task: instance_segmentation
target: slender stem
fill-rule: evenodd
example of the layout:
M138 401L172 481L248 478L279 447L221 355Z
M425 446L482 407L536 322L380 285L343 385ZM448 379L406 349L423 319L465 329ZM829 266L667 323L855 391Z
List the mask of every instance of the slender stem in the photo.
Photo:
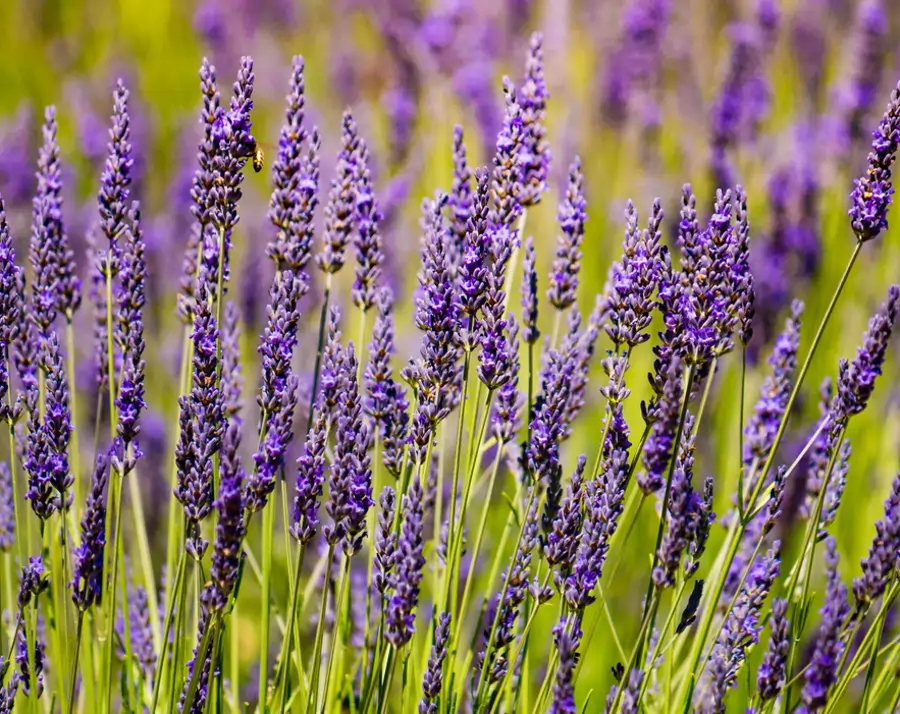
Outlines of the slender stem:
M186 566L186 551L182 549L175 574L171 581L172 586L169 591L165 619L162 632L162 645L158 659L159 667L154 684L151 712L157 711L157 706L161 685L167 670L169 642L169 634L172 628L177 594L182 590L182 583ZM234 696L237 697L237 691Z
M271 584L274 532L274 504L271 497L264 507L262 513L262 588L260 610L260 654L258 692L258 699L261 713L265 714L266 710L268 679L268 652L271 606Z
M69 387L69 400L71 416L72 433L70 439L70 451L71 469L73 476L73 498L76 510L81 502L80 494L81 482L80 456L78 422L78 393L76 381L75 358L75 339L71 316L67 315L66 329L67 345L67 375Z
M327 272L324 293L319 325L316 356L313 373L313 381L311 390L307 424L311 425L314 417L317 392L320 376L321 362L323 353L326 327L332 281L333 275Z
M303 559L305 548L301 542L295 567L293 582L294 581L292 598L288 614L287 629L283 639L282 650L279 660L279 664L275 680L275 692L272 704L283 714L286 701L286 690L289 677L290 646L295 628L295 621L299 598ZM302 662L298 639L296 644L298 661ZM304 677L301 668L301 679Z
M308 700L307 713L314 714L318 711L319 674L321 667L321 657L324 634L328 595L332 572L335 546L329 543L326 559L326 566L319 617L317 624L313 654L308 671L312 673Z
M494 617L485 649L485 656L481 668L476 692L473 704L473 711L477 711L480 702L487 692L483 691L487 686L488 664L491 660L491 656L500 618L499 609ZM532 486L524 513L517 540L511 557L514 561L521 543L528 521L528 515L533 504L537 488ZM499 595L498 602L503 602L508 590L513 567L509 567L504 578L504 583Z
M342 623L344 602L347 592L350 570L350 557L345 554L335 607L335 614L332 641L325 672L325 677L323 689L322 714L326 713L328 706L328 691L336 658L343 655L343 643L342 638L338 637L338 626Z
M183 711L191 711L198 691L207 654L209 652L212 641L217 633L219 626L217 617L213 615L207 621L198 647L192 674L189 682L184 704ZM210 677L213 677L213 661L210 664Z
M76 633L75 650L71 676L71 680L70 694L68 706L68 714L72 714L74 710L74 705L76 697L76 689L79 660L82 636L82 629L84 616L84 612L79 609L76 628Z

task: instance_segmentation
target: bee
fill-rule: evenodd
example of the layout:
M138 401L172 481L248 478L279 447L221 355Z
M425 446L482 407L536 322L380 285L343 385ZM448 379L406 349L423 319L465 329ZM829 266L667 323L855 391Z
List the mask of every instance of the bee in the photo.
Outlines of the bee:
M265 155L263 150L259 143L255 143L252 154L252 164L255 172L258 173L263 169L265 162Z

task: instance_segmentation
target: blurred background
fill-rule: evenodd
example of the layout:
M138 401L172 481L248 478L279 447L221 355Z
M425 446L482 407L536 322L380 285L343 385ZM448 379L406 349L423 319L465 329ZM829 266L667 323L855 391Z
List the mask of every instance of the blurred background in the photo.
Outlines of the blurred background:
M644 217L656 195L662 198L671 242L684 182L694 184L702 217L708 216L716 187L741 183L748 188L758 306L751 362L761 364L793 297L807 301L803 355L854 245L846 215L852 178L863 170L871 134L900 75L900 2L870 0L349 0L0 0L0 191L7 203L19 256L26 255L43 107L57 105L65 177L65 221L81 267L86 270L86 239L96 215L96 193L105 152L114 83L120 76L130 88L135 194L143 203L150 262L149 402L142 444L149 457L142 475L159 546L163 539L169 460L181 333L174 310L181 259L191 220L189 191L200 133L198 68L204 55L214 61L223 95L236 74L241 54L255 59L254 133L274 157L293 54L306 60L307 126L317 125L322 135L322 194L333 174L343 108L351 107L370 146L388 257L386 275L398 296L399 363L417 352L419 337L410 318L418 262L420 202L439 188L450 188L452 126L463 124L472 165L488 164L503 114L502 76L521 81L530 32L544 32L552 170L551 190L529 215L525 233L535 237L541 278L545 280L556 247L556 208L574 155L582 157L589 213L580 304L586 315L621 249L625 200L631 197ZM867 413L853 420L849 433L854 450L844 506L834 527L847 578L856 574L896 468L900 403L894 359ZM900 274L900 242L893 228L863 251L811 371L783 458L791 459L812 432L818 383L836 372L838 357L852 355L869 316ZM276 231L264 218L271 185L268 169L245 180L231 286L245 325L249 406L256 386L255 347L265 314L271 270L264 248ZM730 507L738 456L740 357L723 362L711 396L711 415L698 442L700 476L716 475L718 513ZM634 637L635 595L643 585L646 570L623 567L606 587L620 633ZM601 426L600 369L596 363L587 409L565 450L567 469L582 451L592 455ZM617 656L601 623L580 686L605 696ZM628 419L637 431L650 349L635 355ZM643 559L657 527L646 513L626 547ZM91 394L90 311L82 308L84 379L78 390ZM302 352L314 351L318 310L309 296ZM765 372L758 368L748 376L748 410Z

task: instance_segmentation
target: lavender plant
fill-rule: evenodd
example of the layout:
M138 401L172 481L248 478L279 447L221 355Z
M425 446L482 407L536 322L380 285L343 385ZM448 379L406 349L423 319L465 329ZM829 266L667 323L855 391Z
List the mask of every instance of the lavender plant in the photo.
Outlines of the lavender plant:
M900 130L900 84L874 130L866 167L852 185L843 224L852 252L823 312L794 299L773 345L763 345L783 304L764 304L765 330L754 331L757 284L773 294L755 259L756 190L734 184L747 150L759 144L772 98L766 72L782 18L774 2L760 0L751 19L734 26L728 74L714 101L708 159L715 190L684 187L667 223L667 200L624 202L624 241L599 292L592 291L597 254L587 226L590 161L575 157L562 177L556 242L542 217L553 189L549 43L540 32L530 36L522 83L502 80L503 115L485 168L476 164L458 125L447 148L449 189L422 201L421 264L413 297L390 263L400 243L389 192L382 190L377 136L366 113L347 108L337 127L307 127L305 61L293 57L266 221L267 246L252 240L244 174L262 161L254 131L254 62L243 56L227 98L208 59L200 67L201 134L185 199L185 252L175 309L147 288L161 270L132 171L138 151L126 82L117 82L86 272L63 214L64 165L56 108L45 111L25 267L13 247L19 238L0 198L0 418L9 432L0 474L1 711L371 713L780 712L895 711L900 697L894 614L900 589L900 477L895 478L861 564L837 555L843 500L866 485L855 461L872 444L854 427L863 411L880 409L900 295L895 285L870 320L854 357L836 362L820 346L857 265L884 251ZM637 110L641 142L657 137L664 39L676 17L671 2L641 0L627 7L618 52L604 86L609 124L622 133ZM231 264L251 254L271 258L265 325L256 340L231 295L243 286ZM857 96L840 114L846 137L858 141L877 75L859 70ZM150 407L170 411L169 453L141 444ZM148 491L169 506L165 527L151 530L143 502ZM881 4L872 2L860 16L869 37L883 36ZM832 372L810 417L808 375ZM591 663L600 646L617 662L608 675ZM163 334L180 349L180 369L172 376ZM440 57L440 32L423 24L427 50ZM329 137L341 146L334 167L321 166ZM248 414L249 376L257 369L255 420ZM773 207L782 238L788 227L786 202ZM160 459L171 468L168 483L152 484ZM90 354L90 382L74 363ZM873 47L859 65L882 65ZM320 205L319 176L331 178ZM407 143L411 127L392 128ZM181 321L172 333L165 310Z

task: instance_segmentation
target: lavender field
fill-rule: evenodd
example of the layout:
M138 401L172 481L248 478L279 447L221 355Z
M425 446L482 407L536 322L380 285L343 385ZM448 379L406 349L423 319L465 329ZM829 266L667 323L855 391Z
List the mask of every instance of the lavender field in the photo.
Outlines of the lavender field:
M900 5L890 0L191 0L2 0L0 9L0 405L0 712L45 713L478 714L900 712L900 345L893 331L900 307L900 255L892 172L900 141Z

